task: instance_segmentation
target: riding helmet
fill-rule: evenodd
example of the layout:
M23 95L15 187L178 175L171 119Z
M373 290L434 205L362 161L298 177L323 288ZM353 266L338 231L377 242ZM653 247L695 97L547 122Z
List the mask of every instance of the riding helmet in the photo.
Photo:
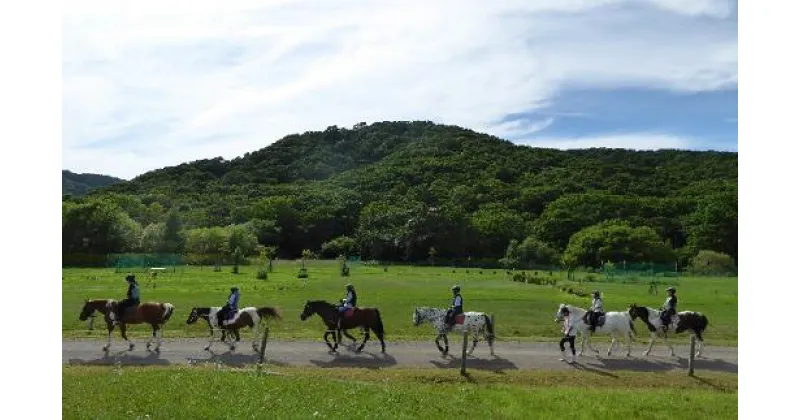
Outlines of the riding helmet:
M347 290L353 290L354 288L355 287L351 284L347 284L346 287Z
M594 296L600 296L600 292L598 290L594 290L593 293Z
M456 285L455 285L450 289L454 292L460 292L460 286Z
M674 292L676 291L675 287L670 286L670 287L666 289L666 291L670 291Z
M126 277L126 281L130 282L134 282L135 281L135 277L133 273L129 273Z
M231 287L230 291L231 289L231 293L232 292L238 291L240 289L236 286L232 286L234 287Z

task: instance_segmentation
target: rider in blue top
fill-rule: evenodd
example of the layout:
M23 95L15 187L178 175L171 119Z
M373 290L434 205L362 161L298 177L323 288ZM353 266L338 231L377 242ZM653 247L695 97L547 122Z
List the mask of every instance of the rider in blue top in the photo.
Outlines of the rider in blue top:
M677 312L677 304L678 300L675 294L676 292L676 288L671 286L665 290L667 290L668 296L664 304L661 309L660 317L662 322L662 329L666 332L672 320L672 316L674 316Z
M231 293L228 298L226 305L218 312L217 317L218 324L221 328L223 325L223 321L228 318L230 314L235 314L236 311L238 311L238 306L240 295L238 287L235 286L230 289Z
M125 277L129 285L126 298L117 305L116 311L112 312L112 321L117 322L121 321L126 309L140 304L140 292L134 274L130 273Z
M451 306L448 310L446 316L446 322L448 326L452 327L455 323L455 317L458 315L463 313L463 299L460 293L460 286L454 285L451 289L453 294L453 298Z
M342 304L338 309L337 324L337 328L341 330L341 325L344 313L351 308L355 308L357 303L357 297L356 292L352 284L347 284L346 289L347 293L345 298L343 299Z

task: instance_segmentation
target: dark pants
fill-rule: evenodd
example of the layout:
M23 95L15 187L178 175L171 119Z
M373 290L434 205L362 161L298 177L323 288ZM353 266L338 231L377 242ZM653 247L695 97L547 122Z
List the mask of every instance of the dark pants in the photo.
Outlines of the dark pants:
M590 328L593 332L594 331L597 325L599 319L602 314L602 312L589 311L589 320Z
M456 307L448 310L446 314L445 321L447 325L452 326L455 324L455 320L456 316L463 313L463 311L462 307Z
M575 336L564 336L559 343L560 349L562 352L565 351L565 343L569 343L572 354L575 355Z
M117 305L116 316L117 320L121 322L126 310L131 307L133 307L139 304L139 299L124 299Z
M232 313L236 310L228 305L223 306L217 315L217 320L219 328L223 327L223 321L227 319L231 313Z
M661 316L660 317L662 322L664 326L668 326L670 323L675 312L673 309L669 309L661 312Z

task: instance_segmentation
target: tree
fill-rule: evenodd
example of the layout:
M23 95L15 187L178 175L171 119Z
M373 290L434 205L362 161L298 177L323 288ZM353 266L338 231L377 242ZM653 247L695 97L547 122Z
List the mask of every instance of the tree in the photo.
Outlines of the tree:
M690 261L690 271L695 274L735 275L737 271L736 263L732 257L723 253L709 250L702 250Z
M340 255L349 256L354 255L358 253L358 245L356 241L350 237L342 236L322 244L321 251L322 256L328 258L334 258Z
M232 255L237 251L243 256L253 255L258 244L257 238L250 228L244 225L230 225L227 230L227 241L225 249Z
M649 262L666 263L675 261L676 256L674 251L666 245L651 227L632 227L629 223L618 220L609 220L583 229L572 236L563 255L563 262L569 266L600 267L604 261L617 262Z
M139 247L142 231L141 226L133 220L113 202L94 199L84 203L62 205L62 252L69 253L103 254L133 251Z
M178 253L182 251L184 247L184 239L182 235L182 226L180 218L176 210L171 210L168 215L165 224L164 222L163 243L162 251L169 253Z
M500 260L501 264L509 268L527 268L539 265L553 265L559 263L559 256L558 252L548 245L534 236L529 236L521 242L517 240L512 240L509 244L504 258Z
M738 254L738 196L736 190L708 195L700 201L697 210L688 217L687 226L690 248L697 250L713 250L729 255L736 259Z
M141 240L141 249L147 253L155 253L162 252L164 249L166 226L164 223L153 223L144 228Z

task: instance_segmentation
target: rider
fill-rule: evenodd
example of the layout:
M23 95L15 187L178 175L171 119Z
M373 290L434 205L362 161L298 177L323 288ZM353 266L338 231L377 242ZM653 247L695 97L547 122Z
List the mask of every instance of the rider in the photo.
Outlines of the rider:
M590 326L589 329L593 334L595 332L597 323L600 316L604 313L603 306L603 302L599 291L594 289L593 293L593 297L591 307L589 311L589 322Z
M231 313L235 313L238 309L238 305L240 298L239 288L235 286L230 288L231 292L228 298L226 305L221 308L217 315L217 321L220 328L224 327L223 326L223 322Z
M342 304L339 306L337 314L337 329L341 330L342 324L343 315L347 310L351 308L355 308L357 303L357 297L356 292L352 284L346 284L346 297L342 300Z
M453 295L451 306L446 313L446 322L448 327L452 327L455 323L456 316L463 313L463 299L460 293L460 286L455 285L451 288Z
M126 277L129 286L127 292L126 299L122 300L117 306L116 311L111 311L111 317L115 324L121 321L127 308L139 305L140 301L140 293L138 285L136 282L135 275L130 272Z
M560 360L571 364L575 362L575 341L577 330L577 326L572 322L568 308L564 307L562 310L562 314L564 318L563 336L559 344L560 349L563 357ZM564 356L565 348L565 343L570 343L571 357Z
M668 328L668 327L671 322L672 318L677 312L677 306L678 300L676 296L676 288L671 286L666 289L668 296L664 304L661 309L660 318L662 322L662 327L665 332Z

